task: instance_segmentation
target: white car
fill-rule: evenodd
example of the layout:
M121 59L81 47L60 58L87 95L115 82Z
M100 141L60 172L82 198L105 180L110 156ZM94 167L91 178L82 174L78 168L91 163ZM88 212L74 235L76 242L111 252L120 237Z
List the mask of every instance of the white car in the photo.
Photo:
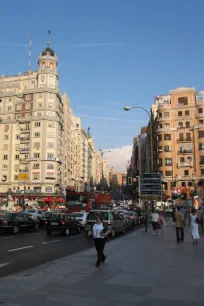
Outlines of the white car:
M88 214L85 212L76 212L71 214L75 217L76 220L80 222L81 228L84 228L86 224L87 216Z
M41 217L42 219L43 213L42 211L37 209L35 210L30 209L29 211L29 209L24 212L27 213L32 219L36 221L40 221Z

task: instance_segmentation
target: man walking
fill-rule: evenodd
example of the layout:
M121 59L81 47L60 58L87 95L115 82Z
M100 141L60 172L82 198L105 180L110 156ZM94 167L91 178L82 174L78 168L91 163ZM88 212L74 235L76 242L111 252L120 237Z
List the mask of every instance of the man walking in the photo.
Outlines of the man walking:
M176 234L177 242L179 245L179 243L184 241L184 215L181 211L180 213L180 208L178 205L177 210L175 213L175 218Z

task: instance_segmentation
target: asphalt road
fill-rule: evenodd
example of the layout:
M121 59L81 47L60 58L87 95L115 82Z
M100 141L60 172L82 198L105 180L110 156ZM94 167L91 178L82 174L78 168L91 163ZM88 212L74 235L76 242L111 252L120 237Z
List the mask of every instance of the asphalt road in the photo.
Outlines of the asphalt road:
M0 235L0 278L13 274L24 271L29 269L60 258L82 251L89 248L93 247L93 243L92 239L85 236L83 231L79 234L74 233L67 237L56 234L54 234L51 236L47 236L46 231L42 229L37 233L21 233L17 235L8 234ZM121 235L117 235L115 239Z

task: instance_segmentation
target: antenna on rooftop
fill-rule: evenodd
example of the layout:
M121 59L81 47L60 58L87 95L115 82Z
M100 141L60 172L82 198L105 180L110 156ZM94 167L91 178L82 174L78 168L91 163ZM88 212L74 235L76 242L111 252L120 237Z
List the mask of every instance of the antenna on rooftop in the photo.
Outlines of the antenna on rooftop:
M29 44L28 59L28 70L32 69L31 68L31 60L32 46L32 36L30 36L29 39Z
M50 42L51 36L51 30L48 30L48 36L47 47L50 48L50 46L51 40Z

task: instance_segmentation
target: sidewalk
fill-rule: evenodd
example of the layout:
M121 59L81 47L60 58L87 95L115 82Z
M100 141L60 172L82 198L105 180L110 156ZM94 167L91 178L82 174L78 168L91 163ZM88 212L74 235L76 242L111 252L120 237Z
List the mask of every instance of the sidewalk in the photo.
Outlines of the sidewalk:
M143 229L138 230L123 237L112 241L106 245L107 262L99 268L95 267L96 256L94 248L30 270L16 275L10 276L0 280L0 303L4 306L15 306L19 305L32 306L63 306L67 305L76 306L158 306L178 306L203 306L204 300L204 236L201 240L199 245L193 245L188 228L186 228L185 235L185 243L180 245L176 245L175 230L169 224L165 229L164 237L160 237L152 236L150 228L148 233L145 233Z

